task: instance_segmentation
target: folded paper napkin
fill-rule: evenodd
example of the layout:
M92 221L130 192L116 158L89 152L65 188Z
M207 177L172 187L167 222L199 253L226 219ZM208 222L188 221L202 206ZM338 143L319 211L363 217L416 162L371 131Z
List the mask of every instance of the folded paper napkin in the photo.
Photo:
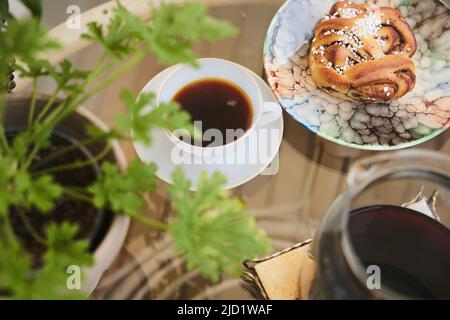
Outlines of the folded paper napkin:
M308 299L308 295L315 273L316 268L314 259L310 253L311 245L311 240L307 240L292 247L260 260L245 261L245 272L243 278L245 288L257 299L284 300L291 300Z

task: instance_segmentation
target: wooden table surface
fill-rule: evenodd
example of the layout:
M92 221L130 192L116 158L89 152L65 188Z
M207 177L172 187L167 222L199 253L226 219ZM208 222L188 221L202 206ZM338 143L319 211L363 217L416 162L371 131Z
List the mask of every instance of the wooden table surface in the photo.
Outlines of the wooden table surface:
M272 176L261 176L233 190L234 194L241 195L248 205L249 213L257 217L259 225L265 229L274 242L274 251L280 250L311 237L325 211L338 194L346 189L346 172L353 161L371 152L362 152L335 145L312 134L284 113L285 131L279 154L280 164L278 175ZM117 274L116 270L128 266L127 261L138 261L139 267L130 268L112 280L104 280L95 294L96 298L121 298L125 297L140 298L194 297L199 298L245 298L249 296L240 288L237 280L228 278L216 285L204 284L201 290L193 288L202 282L195 273L186 273L182 266L182 262L174 258L156 259L142 258L144 254L156 256L166 240L164 235L156 234L141 226L133 223L125 247L109 274ZM204 43L194 48L199 57L217 57L231 60L247 67L261 76L263 71L262 50L266 31L274 14L284 1L280 0L215 0L203 2L215 4L210 8L210 13L216 17L230 21L241 31L237 37L212 44ZM102 93L92 99L87 106L108 123L112 124L117 115L125 112L124 106L120 102L118 95L122 88L127 87L138 93L153 75L165 68L157 63L153 57L148 57L144 62ZM164 194L165 185L161 180L159 192L151 197L152 207L147 214L167 219L170 215L170 205ZM94 56L99 55L99 47L89 47L71 56L77 66L86 68L92 65ZM439 150L450 154L449 131L421 147ZM136 158L136 153L130 144L123 145L129 160ZM79 1L88 7L93 5L92 1ZM54 1L46 0L47 7L54 5ZM44 91L48 88L43 84ZM166 270L161 274L161 268Z

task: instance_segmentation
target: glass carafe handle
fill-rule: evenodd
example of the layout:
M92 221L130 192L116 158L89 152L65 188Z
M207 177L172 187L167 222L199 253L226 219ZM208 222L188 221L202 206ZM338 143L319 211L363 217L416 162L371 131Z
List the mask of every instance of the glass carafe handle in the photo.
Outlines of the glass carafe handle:
M448 156L438 152L429 150L411 149L379 154L372 157L368 157L357 161L351 166L347 179L347 183L349 190L360 187L362 184L366 184L381 176L393 173L400 174L411 169L419 169L425 171L437 172L448 177L450 173L450 164Z
M347 182L350 193L357 193L360 189L365 187L374 180L392 174L408 176L410 171L420 169L424 171L436 172L443 176L449 177L450 171L450 165L448 157L434 151L422 150L405 150L397 152L386 153L367 158L362 159L354 163L351 167L348 175ZM440 219L435 207L436 199L438 195L438 190L434 190L430 195L424 195L423 186L412 200L399 205L421 212L439 221Z
M360 186L372 180L393 166L393 162L397 155L397 153L387 153L371 157L367 157L359 160L354 163L350 168L347 178L347 185L349 190L356 189Z

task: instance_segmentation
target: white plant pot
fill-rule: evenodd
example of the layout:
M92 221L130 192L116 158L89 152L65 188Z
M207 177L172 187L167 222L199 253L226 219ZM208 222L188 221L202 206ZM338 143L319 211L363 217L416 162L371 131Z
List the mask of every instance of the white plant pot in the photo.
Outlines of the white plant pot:
M82 282L82 290L89 294L93 292L103 274L111 265L119 253L125 241L130 222L130 218L126 216L116 214L107 233L100 244L94 252L94 265L84 271L84 278ZM98 117L86 108L80 107L77 111L90 122L102 130L108 130L107 125ZM117 141L112 141L112 148L117 164L121 170L125 170L127 166L127 161L123 151Z
M107 230L103 232L103 236L93 253L94 257L94 265L84 270L81 287L84 292L91 294L98 283L102 275L111 265L123 246L127 233L130 222L130 218L119 214L113 214L112 219ZM69 136L79 140L86 138L84 126L89 123L94 125L102 130L107 131L108 127L103 121L86 108L80 107L74 115L67 118L62 123L58 125L58 129L63 131ZM27 110L30 104L30 96L21 94L12 94L8 96L7 107L5 115L5 128L23 127L27 125ZM118 142L113 140L111 154L107 156L108 161L115 162L121 170L125 170L127 166L126 158ZM37 110L41 107L48 101L48 97L44 96L39 96L36 105Z

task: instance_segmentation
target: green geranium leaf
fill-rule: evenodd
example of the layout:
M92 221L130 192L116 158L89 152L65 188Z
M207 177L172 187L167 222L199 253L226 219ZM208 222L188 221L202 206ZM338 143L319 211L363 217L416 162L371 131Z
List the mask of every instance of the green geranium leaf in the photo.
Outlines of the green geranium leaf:
M125 90L121 96L128 110L129 115L122 115L118 117L118 124L117 129L125 132L131 130L133 140L141 142L147 145L151 144L151 133L154 128L161 128L171 131L184 128L192 133L194 129L188 113L181 111L179 105L175 103L165 103L155 107L155 95L152 93L143 93L136 99L129 90Z
M122 59L139 48L143 42L151 52L155 54L160 61L166 64L187 63L195 64L195 56L191 49L192 45L202 39L211 40L232 36L236 33L236 29L229 24L207 16L205 5L199 4L163 4L152 10L152 21L146 22L141 18L129 12L120 2L115 10L115 15L107 27L107 33L103 26L95 22L88 25L88 33L81 36L85 39L100 43L105 49L118 59Z
M142 192L154 191L156 188L155 178L156 166L153 164L146 164L134 159L125 173L120 172L116 165L109 163L102 164L102 177L87 189L92 194L94 203L97 207L101 208L109 206L115 211L121 213L131 216L136 216L140 215L140 210L144 207L146 203L142 196Z
M157 56L159 60L166 64L174 64L182 62L195 64L195 56L191 49L192 45L201 39L213 40L221 38L233 36L237 33L236 29L226 22L220 21L208 16L204 5L196 3L191 3L180 6L175 4L165 4L154 10L153 15L154 18L151 25L151 32L145 35L145 40L153 53Z
M85 125L85 130L89 137L96 140L105 140L118 139L122 139L123 135L121 134L114 128L109 131L105 131L97 126L89 124Z
M77 266L81 268L92 265L93 261L93 257L89 252L89 242L85 240L76 240L75 237L78 231L78 226L65 222L59 225L53 223L46 228L46 235L48 243L48 248L43 257L44 262L43 266L36 270L32 271L32 260L30 254L17 242L7 243L0 240L0 251L2 254L0 260L0 289L7 292L9 298L16 299L78 299L87 298L86 294L79 290L68 290L66 286L66 282L68 278L67 267L71 265Z
M186 255L189 269L198 267L205 276L217 282L222 272L240 273L242 269L242 261L267 253L270 246L269 242L262 230L256 228L254 218L244 214L244 205L239 199L230 197L227 191L223 190L223 186L226 180L222 174L216 173L209 177L204 173L202 174L195 193L190 193L190 182L178 168L173 174L173 185L169 187L169 193L173 201L173 205L178 214L171 224L169 229L174 241L174 245L177 253Z
M74 240L78 232L78 226L64 221L62 224L52 224L46 227L46 233L48 250L44 256L44 261L51 263L57 261L63 265L77 265L79 266L92 265L93 261L93 257L89 253L89 240Z
M81 89L79 85L79 81L83 80L89 75L89 71L83 70L74 69L72 64L69 60L65 59L59 63L59 68L48 68L50 74L56 83L59 89L68 93L72 93L76 94L81 93Z
M23 250L23 248L16 243L7 243L4 241L0 241L0 250L1 254L0 261L0 289L6 291L11 298L21 299L29 296L29 282L27 281L31 267L31 258L29 254Z
M38 78L36 77L44 76L48 75L50 70L53 70L53 66L46 60L38 59L33 59L28 59L26 64L24 65L20 64L16 64L12 67L18 71L21 77Z
M16 189L15 191L22 195L23 205L28 207L35 206L40 212L46 213L53 209L55 200L61 196L63 190L62 187L55 183L52 177L47 175L34 178L26 171L20 171L15 177L15 185Z
M9 21L8 26L4 31L0 33L0 57L3 59L14 57L25 62L32 61L36 61L36 55L52 49L55 49L59 47L58 43L53 40L48 38L46 31L38 20L30 19L32 20L15 20ZM10 40L14 38L14 42Z
M14 205L20 202L21 198L20 194L14 191L13 176L16 170L16 164L12 159L4 157L0 155L0 213L0 217L8 214L8 208L12 205Z
M79 267L82 272L82 268L93 264L94 260L92 255L89 251L89 240L77 240L78 226L68 222L64 222L60 224L51 224L47 226L45 230L48 248L43 257L44 262L43 267L38 270L32 280L30 291L31 298L48 299L82 299L87 298L87 294L79 290L68 290L66 283L70 275L67 271L68 266L74 266ZM82 283L83 278L79 279Z
M121 60L135 50L139 44L139 32L136 32L132 26L126 24L123 18L119 13L121 11L127 11L119 3L119 7L115 10L115 14L107 26L108 30L105 33L103 26L96 22L88 23L88 33L81 35L84 39L101 44L110 54ZM139 18L132 16L136 20L140 20Z
M12 145L12 149L13 153L17 160L18 159L25 159L28 151L28 135L26 132L22 132L18 134L17 134L14 139Z

